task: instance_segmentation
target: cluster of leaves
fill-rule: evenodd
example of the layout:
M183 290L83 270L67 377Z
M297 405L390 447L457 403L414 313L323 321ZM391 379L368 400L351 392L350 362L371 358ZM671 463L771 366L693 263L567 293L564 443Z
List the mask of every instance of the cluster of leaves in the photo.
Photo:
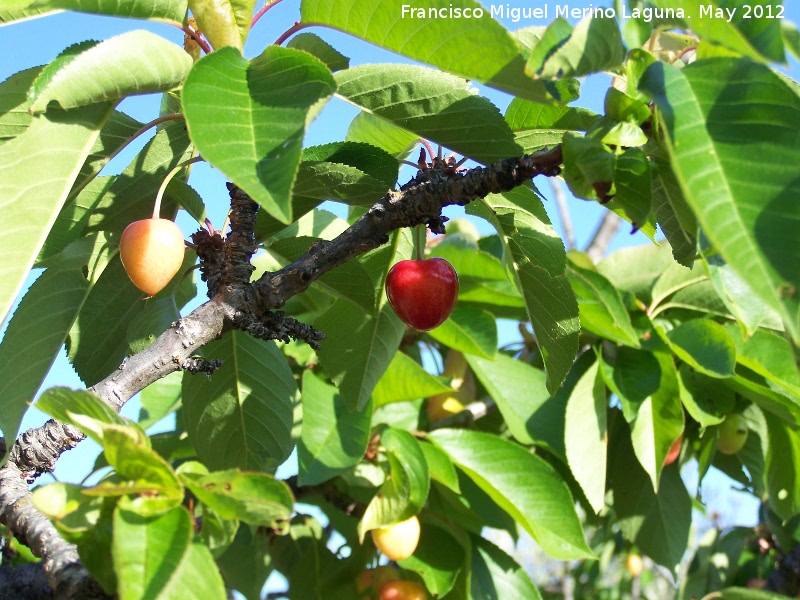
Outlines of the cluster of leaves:
M293 262L317 239L333 239L397 182L399 164L422 137L482 164L562 144L565 180L577 197L602 202L653 238L659 225L668 243L616 253L596 265L582 253L566 253L532 185L474 202L466 210L497 231L478 240L455 233L427 250L452 262L462 279L458 307L444 325L424 335L408 332L386 303L382 287L389 267L414 252L413 236L396 231L389 243L326 274L283 309L327 334L321 350L257 340L235 330L203 348L204 356L225 361L209 380L175 373L143 390L140 424L125 423L91 395L58 389L45 392L37 406L98 441L113 472L92 488L57 483L36 490L35 503L78 548L83 562L105 590L125 598L185 598L188 587L224 599L226 586L255 599L273 569L287 577L292 598L354 598L356 575L376 557L364 533L420 513L424 531L417 552L399 565L438 598L537 598L539 593L519 564L481 535L485 526L529 534L553 559L586 559L617 533L661 565L675 569L687 548L692 505L678 466L696 458L701 477L714 465L764 500L771 524L789 546L798 543L790 523L800 510L800 374L800 264L797 236L799 86L767 66L797 47L797 31L775 19L721 21L692 18L700 3L660 0L652 3L684 17L666 21L591 19L509 32L489 18L459 22L403 20L400 0L373 3L301 1L301 23L333 27L428 65L354 65L315 34L304 33L249 60L241 55L255 2L194 2L187 4L212 51L202 58L143 30L71 47L46 67L22 71L0 85L0 179L7 225L0 234L0 315L6 316L32 267L46 269L21 300L0 347L0 425L8 440L16 436L22 415L62 346L87 386L101 379L163 332L197 291L191 279L179 275L167 290L145 302L124 274L115 245L128 222L146 217L165 175L198 153L261 204L256 232L264 251L255 257L256 276ZM425 415L424 398L450 390L450 381L422 368L424 350L462 352L477 381L478 398L498 408L465 428L432 428ZM67 8L186 25L187 2L17 0L0 10L0 24ZM100 169L144 126L114 108L126 95L164 92L159 130L119 176L99 176ZM342 142L303 149L304 129L334 94L361 108ZM751 431L745 450L733 457L716 454L715 427L730 412L743 412ZM576 106L580 76L603 71L615 73L602 116ZM169 184L161 216L173 217L180 206L202 222L205 202L186 184L186 172ZM522 352L498 351L496 318L530 322L535 336ZM505 114L470 89L470 79L514 95ZM299 469L291 488L271 475L296 449ZM176 412L176 430L148 438L143 429ZM575 502L605 539L587 544ZM664 467L667 450L681 434L686 439L679 463ZM327 199L349 205L348 220L318 208ZM316 506L330 524L296 512L296 501ZM702 591L736 582L719 576ZM475 8L473 0L453 0L452 5Z

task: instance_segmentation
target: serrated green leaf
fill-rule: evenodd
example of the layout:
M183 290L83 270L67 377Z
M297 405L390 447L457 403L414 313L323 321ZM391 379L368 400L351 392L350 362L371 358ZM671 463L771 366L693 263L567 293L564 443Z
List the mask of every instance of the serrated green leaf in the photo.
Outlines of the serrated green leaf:
M381 431L381 445L385 451L389 463L390 471L384 483L368 505L358 527L359 539L362 543L367 532L374 529L391 525L408 519L418 514L424 506L430 489L430 478L427 462L418 442L410 433L400 429L386 428Z
M787 520L800 513L800 487L798 483L797 473L800 468L800 435L785 423L779 420L773 414L765 413L768 426L769 438L769 446L767 454L767 466L766 481L769 507L782 519Z
M354 310L349 302L338 300L314 322L314 326L328 336L318 353L322 366L338 385L342 396L350 409L363 410L367 403L377 382L388 367L399 345L405 330L405 326L386 303L377 316L370 316Z
M350 59L343 55L317 35L309 33L300 33L289 40L287 47L307 52L320 60L333 72L348 68Z
M755 295L748 284L717 254L703 253L702 257L709 279L720 298L731 313L735 318L740 330L740 337L748 337L753 335L761 324L769 319L777 323L781 322L780 317ZM736 335L732 334L735 340Z
M541 595L524 569L510 556L485 538L471 535L472 547L472 556L470 586L470 598L488 598L508 600L541 600Z
M301 4L301 20L305 23L321 24L341 30L393 51L467 79L474 80L535 102L566 102L578 96L578 84L574 79L557 82L533 81L524 74L525 61L515 40L496 20L487 17L485 7L473 0L434 0L423 7L412 6L400 0L383 0L374 3L366 9L358 0L347 0L333 5L321 0L303 0ZM446 11L455 10L482 11L483 18L459 18L458 34L454 35L451 20L427 17L427 11ZM429 40L439 40L434 45Z
M117 508L114 513L114 531L112 554L115 571L118 576L118 588L120 597L130 600L142 600L155 597L165 600L225 600L227 596L224 584L208 548L198 543L192 543L192 519L185 507L177 507L159 516L143 516L133 511Z
M174 298L168 297L153 301L148 303L144 310L139 313L128 325L126 338L130 346L131 354L138 353L147 347L174 322L180 318Z
M33 118L29 111L30 101L28 95L28 91L34 81L39 75L43 67L35 67L18 72L7 79L0 84L0 143L17 136L24 132L31 123Z
M698 373L688 365L684 363L679 367L678 374L679 393L681 400L689 415L703 427L717 425L723 421L726 415L735 409L735 393L731 388L721 382Z
M482 163L487 164L503 158L522 155L522 149L514 141L513 135L498 109L488 100L469 91L467 82L460 78L420 66L393 64L376 64L353 67L336 74L337 94L352 103L396 125Z
M302 486L318 484L346 471L356 465L364 457L370 434L371 406L367 405L362 412L349 411L347 405L335 387L326 383L308 369L302 373L302 398L304 418L301 437L297 445L298 459L298 484Z
M651 480L640 464L631 446L631 434L620 414L615 411L609 421L609 457L614 457L609 462L609 488L613 490L615 510L624 538L637 545L640 550L658 563L670 569L675 568L684 556L689 539L692 511L692 503L676 464L665 468L662 474L658 494L654 492Z
M428 438L445 451L462 470L504 510L529 532L546 553L557 559L590 558L595 557L584 540L584 535L567 486L554 469L546 462L520 446L492 435L474 431L441 429L430 433Z
M75 55L61 57L45 69L35 82L31 91L35 100L30 109L35 113L44 112L51 101L56 101L65 109L118 99L134 95L165 91L178 87L183 81L192 65L192 59L183 49L159 36L143 30L124 33L88 47L80 47Z
M16 439L21 419L48 372L91 289L106 266L113 252L104 236L94 236L74 243L29 287L10 321L0 346L0 426L6 439Z
M299 393L291 371L284 357L274 343L256 339L242 331L231 331L222 338L204 346L204 354L207 359L219 358L225 361L209 380L202 377L185 378L183 389L183 413L187 430L200 460L212 470L236 468L260 471L272 469L283 462L291 453L299 433L300 413Z
M795 169L784 169L785 164L800 164L800 152L796 143L796 123L800 117L800 97L765 65L728 58L699 61L681 70L658 63L649 68L641 83L642 89L653 96L660 111L673 168L688 203L695 212L703 230L723 257L752 288L755 294L780 313L791 339L800 346L800 269L796 238L796 219L786 217L793 214L794 200L800 192L800 182ZM746 157L749 168L741 169L741 163Z
M113 110L111 104L105 103L66 112L58 111L36 118L24 133L0 146L0 209L4 216L4 221L15 226L3 228L0 234L0 253L4 258L0 273L0 323L5 320L13 302L20 290L37 255L104 123ZM51 158L42 161L41 154L45 154Z
M373 391L373 397L376 408L394 402L402 402L424 398L451 390L444 382L443 378L434 376L429 373L418 363L406 354L398 351L393 357L386 370L379 380Z
M0 9L0 26L17 20L37 17L63 10L69 10L114 16L167 22L180 26L185 18L187 6L186 0L117 0L113 2L98 0L22 0L11 5L5 4L5 8Z
M579 77L590 74L614 69L622 65L625 53L619 28L615 19L599 18L584 18L573 29L565 19L557 17L548 27L541 39L532 51L526 65L526 71L538 78L550 78Z
M697 252L696 246L697 224L696 218L689 208L669 163L663 159L655 159L656 168L653 174L651 195L653 213L672 250L674 259L683 266L690 267L694 262Z
M712 377L721 378L733 377L736 360L736 349L730 335L722 325L706 319L694 319L682 323L670 331L666 332L665 339L676 356L683 360L702 373Z
M606 463L608 446L606 416L607 405L606 390L598 371L598 365L596 361L581 377L572 392L567 403L565 418L565 442L566 456L570 469L592 508L599 514L605 505Z
M489 217L502 237L517 285L522 292L527 312L542 353L547 374L547 386L551 393L558 389L572 365L578 349L579 321L577 300L565 275L566 255L563 243L556 234L539 200L531 190L522 187L501 195L490 194L483 200L491 210Z
M477 244L464 235L454 234L448 234L439 242L428 250L429 257L441 257L451 263L458 274L460 280L466 277L506 281L507 277L503 264L497 257L479 248Z
M203 58L195 64L185 81L182 93L184 111L191 138L205 158L243 189L271 215L284 223L291 222L291 190L300 161L302 142L309 115L317 103L333 94L335 84L330 72L322 63L305 52L270 45L261 55L251 61L244 59L236 48L223 48Z
M369 112L361 111L350 124L345 139L349 141L366 143L384 150L399 160L405 159L410 153L412 148L418 141L420 137Z
M800 398L800 378L792 349L786 339L778 334L761 329L756 331L753 336L746 340L736 333L732 326L726 328L736 348L736 361L762 376L770 382Z
M598 271L620 290L629 292L649 305L652 296L651 291L653 284L666 268L673 263L668 245L651 246L624 248L613 253L601 260L597 266Z
M475 375L496 403L513 437L522 444L532 444L537 443L529 429L535 414L550 397L546 384L546 377L543 371L537 369L521 361L513 359L503 354L497 354L494 360L488 360L470 355L465 356Z
M228 520L240 520L256 526L275 527L278 520L287 520L291 515L294 499L290 490L286 484L265 473L244 473L236 470L214 472L203 476L195 473L181 473L180 478L189 490L202 502L222 518Z
M487 311L471 307L456 307L450 317L440 326L428 332L431 337L447 346L463 353L476 355L490 359L495 356L497 348L497 327L495 317Z
M257 531L245 525L241 525L238 530L233 541L221 556L216 557L216 562L224 578L226 585L235 589L249 600L262 600L261 592L272 569L271 564L271 544L272 538L263 531Z
M581 327L604 338L637 348L640 346L637 333L634 329L622 298L618 290L602 275L594 271L583 269L571 263L567 268L566 274L578 300Z

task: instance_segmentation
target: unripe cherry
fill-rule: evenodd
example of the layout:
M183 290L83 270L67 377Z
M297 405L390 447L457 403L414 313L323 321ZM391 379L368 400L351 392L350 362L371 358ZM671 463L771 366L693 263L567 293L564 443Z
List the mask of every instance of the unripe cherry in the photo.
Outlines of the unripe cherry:
M157 294L170 282L180 269L184 256L184 241L182 232L172 220L157 218L151 218L133 222L125 228L120 241L120 257L126 272L135 286L150 296Z

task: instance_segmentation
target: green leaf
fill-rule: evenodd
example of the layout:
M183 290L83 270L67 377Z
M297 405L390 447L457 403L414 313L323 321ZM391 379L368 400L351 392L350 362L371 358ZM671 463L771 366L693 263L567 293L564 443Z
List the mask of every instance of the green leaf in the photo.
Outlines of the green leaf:
M249 31L256 0L188 0L188 6L197 22L198 27L216 50L226 46L231 46L241 51Z
M265 473L244 473L237 470L228 470L208 474L203 476L198 473L180 473L181 479L186 486L197 498L221 517L228 520L236 519L258 526L275 527L278 520L288 520L291 515L294 501L291 491L286 484Z
M658 363L658 373L659 381L657 390L646 397L638 407L635 419L632 424L631 438L635 454L650 477L653 488L657 490L665 459L671 445L684 429L684 418L679 395L676 370L671 355L660 353L652 353Z
M342 185L339 181L333 181L324 194L315 194L307 190L307 184L302 182L303 168L310 168L320 163L328 163L353 167L359 171L366 184L373 186L379 186L379 189L373 189L369 192L380 196L396 185L398 177L398 160L389 153L383 151L368 143L348 141L309 147L303 150L303 160L295 192L321 199L337 198L348 199L358 195L345 191L341 193Z
M751 588L729 587L714 592L714 599L718 598L721 600L785 600L785 595Z
M367 404L374 388L389 365L399 345L405 330L405 326L386 303L376 317L353 309L349 302L338 300L314 322L314 327L325 333L327 337L318 354L325 371L338 385L341 394L350 409L363 410Z
M503 264L496 256L479 248L477 244L464 235L458 234L448 234L428 251L428 256L433 257L439 257L447 260L452 264L459 276L460 280L466 277L506 281L507 277Z
M421 442L420 447L426 459L431 479L445 486L457 494L461 492L456 470L449 457L439 448L429 443Z
M525 61L516 42L506 29L493 19L487 18L485 7L473 0L434 0L423 8L412 6L400 0L385 0L375 3L365 10L358 0L346 0L333 5L323 0L302 0L301 5L301 20L305 23L329 26L466 79L475 80L517 96L537 102L566 102L577 97L578 83L572 79L558 82L533 81L524 74ZM445 11L447 15L451 9L460 10L463 17L458 20L458 35L453 35L453 23L448 19L428 18L428 11Z
M465 553L463 548L447 530L429 522L423 522L419 543L412 556L398 562L402 569L413 571L419 575L428 591L440 598L451 591L463 566L465 558Z
M661 565L673 570L679 564L685 553L689 539L692 511L692 502L680 476L678 465L671 465L663 470L660 486L656 495L649 476L641 466L631 446L631 434L618 411L613 411L609 420L609 456L615 458L609 462L609 488L613 491L614 507L624 537Z
M646 154L639 148L628 148L616 157L614 180L616 188L616 194L614 198L615 205L623 209L635 230L643 226L646 222L651 211L652 181L651 165Z
M486 165L502 158L522 155L522 149L514 141L513 135L498 110L489 100L472 92L464 79L420 66L392 64L377 64L354 67L336 74L337 94L352 103L396 125Z
M747 11L746 7L757 6L741 0L734 0L730 2L713 2L701 3L690 0L654 0L656 5L663 8L682 9L684 17L679 19L677 25L683 29L692 29L702 40L723 46L744 56L758 60L785 61L781 36L781 21L775 18L781 11L782 0L768 0L757 3L765 9L761 18L753 11Z
M37 255L104 123L113 110L111 104L105 103L67 112L59 110L36 118L24 133L0 146L0 208L5 222L12 226L4 227L0 233L0 253L4 258L0 273L0 323L5 320L14 300L21 289ZM42 153L52 157L46 161L41 160Z
M291 222L291 190L300 161L302 142L308 118L316 111L315 105L332 94L336 86L329 71L320 61L304 52L270 45L258 58L248 61L234 48L223 48L204 57L194 65L186 79L182 93L184 111L191 138L205 158L243 189L271 215L282 222Z
M598 365L596 361L581 377L572 392L567 403L565 418L565 440L566 456L570 469L594 511L599 514L605 505L606 461L608 445L606 419L607 402L605 385L598 371Z
M607 339L636 348L640 346L637 334L633 327L621 295L617 289L601 274L569 263L566 273L578 301L581 326L588 331Z
M503 354L497 354L494 360L488 360L472 355L466 355L467 361L478 379L496 403L508 428L516 440L523 444L535 444L536 440L530 428L535 414L550 397L545 382L546 378L544 373L522 361L513 359Z
M470 598L484 598L494 600L541 600L541 595L524 569L510 556L485 538L471 535L473 553L472 556L470 586Z
M149 302L143 311L138 314L128 325L126 338L129 342L131 353L134 354L147 348L158 336L169 328L170 324L177 321L180 317L174 298L169 297Z
M712 321L705 319L694 319L681 324L666 333L665 338L670 347L677 357L685 361L700 372L712 377L723 378L733 377L736 360L736 349L733 341L724 327Z
M340 70L347 69L349 66L350 59L339 52L317 35L309 33L301 33L291 38L287 44L287 47L307 52L320 60L333 72Z
M643 89L654 97L660 111L673 167L688 203L694 211L703 230L723 257L752 288L755 294L781 314L790 337L800 346L800 265L800 254L796 245L796 220L785 216L792 215L795 199L800 193L800 180L782 165L800 163L800 151L796 143L796 124L800 118L800 97L766 66L757 63L725 58L699 61L680 71L659 63L649 67L641 84ZM742 147L747 147L748 169L741 169Z
M419 137L410 132L368 112L362 111L351 122L345 137L346 141L363 142L384 150L399 160L405 159L409 154L412 148L418 142Z
M80 427L87 435L99 443L103 443L102 424L112 424L124 427L126 422L109 406L98 397L90 392L73 390L61 387L55 387L45 391L38 400L36 405L39 410L60 421ZM93 421L92 425L87 427L89 421Z
M131 283L117 254L107 266L92 288L70 330L66 344L67 356L78 375L88 386L101 380L118 367L130 351L127 336L128 324L149 305L180 290L180 271L167 287L153 299L145 300L142 292ZM190 268L187 262L196 260L187 253L183 268ZM190 279L185 284L194 287Z
M118 0L111 2L100 0L41 0L34 2L30 0L21 0L4 9L0 9L0 25L18 20L36 17L63 10L79 11L98 14L166 22L181 26L186 15L187 4L185 0Z
M0 354L4 357L0 364L0 426L6 439L16 439L21 419L52 365L94 283L107 265L111 251L104 236L93 236L74 243L29 287L10 321L0 346ZM82 272L85 265L88 273Z
M552 393L561 385L572 364L578 349L579 322L577 301L568 280L564 274L566 265L566 253L561 239L557 236L542 207L541 202L532 191L526 188L518 188L510 192L500 195L488 195L483 202L492 210L489 217L503 239L518 288L522 291L527 312L542 353L547 374L547 388Z
M550 78L579 77L593 73L615 69L621 66L625 53L620 32L615 19L599 18L587 18L580 21L574 29L564 18L557 17L548 27L538 44L534 47L526 64L526 71L538 78Z
M180 408L181 404L181 395L183 372L175 372L147 386L140 394L141 408L137 422L143 430L147 430L149 427Z
M529 532L546 553L555 558L564 560L595 557L586 544L580 522L574 508L574 504L566 484L549 464L520 446L492 435L473 431L444 429L431 432L428 438L451 456L454 462L485 492L504 510Z
M369 405L361 412L349 411L346 403L335 387L327 384L309 370L305 370L302 379L302 398L304 418L301 437L297 445L298 459L298 484L302 486L318 484L348 470L360 462L367 448L370 434L370 420L372 411Z
M297 387L285 358L273 343L256 339L242 331L231 331L222 338L204 346L204 354L207 359L219 358L225 361L209 380L199 377L185 378L183 390L183 413L187 430L200 460L212 470L236 468L259 471L271 469L282 463L291 453L299 433L300 405Z
M616 158L609 148L599 140L568 132L564 135L563 148L563 155L564 159L563 176L572 193L580 198L605 202L610 199L609 193L611 184L614 180Z
M272 570L271 559L271 549L272 536L261 530L241 525L238 530L234 539L222 555L216 557L216 561L227 585L242 594L249 600L262 600L261 592L268 577Z
M491 359L495 355L497 347L497 327L495 317L487 311L471 307L461 307L457 306L449 318L440 326L428 332L431 337L445 345L466 354L472 354Z
M61 56L48 66L34 83L31 93L34 100L30 110L36 113L44 112L51 101L56 101L65 109L137 95L169 90L180 86L192 66L192 59L183 49L159 36L143 30L136 30L116 36L85 49L81 48L76 55Z
M443 378L434 376L426 371L419 363L403 352L396 352L387 368L374 388L373 397L376 408L394 402L403 402L423 398L450 391L450 387L444 383Z
M177 507L159 516L146 516L118 507L114 514L114 532L112 554L115 571L118 576L118 588L121 599L136 600L156 597L165 600L225 600L227 596L224 584L208 548L198 543L192 543L192 518L185 508Z
M82 486L57 482L35 488L32 493L32 500L34 507L53 521L61 533L70 540L78 541L96 525L103 499L84 495Z
M430 487L430 477L426 459L420 447L420 443L407 431L385 427L381 433L381 443L389 463L390 471L384 483L368 505L364 515L358 526L359 540L363 543L364 537L368 531L406 520L419 513L425 505Z
M32 117L29 111L30 101L28 97L28 91L33 82L37 78L43 67L34 67L14 74L0 84L0 143L23 133L32 122Z
M800 470L800 434L769 413L765 413L767 421L769 436L769 443L767 455L767 469L766 478L769 507L784 521L793 517L800 512L800 490L797 474Z
M680 398L687 411L703 428L719 424L723 421L726 415L735 409L735 394L733 390L718 380L702 375L685 363L680 366L678 373L678 379Z
M655 281L673 261L668 246L663 244L659 246L654 245L641 247L623 248L611 254L598 263L597 270L608 279L612 285L620 290L629 292L648 305L651 300L651 290Z

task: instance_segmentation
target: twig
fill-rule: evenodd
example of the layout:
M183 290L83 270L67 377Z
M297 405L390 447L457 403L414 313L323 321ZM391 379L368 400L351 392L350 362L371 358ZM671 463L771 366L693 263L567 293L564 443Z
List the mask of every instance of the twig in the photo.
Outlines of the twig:
M268 1L252 18L250 27L253 28L256 24L264 15L269 10L273 7L281 2L283 0L273 0L270 2Z
M567 250L575 249L575 240L572 222L563 188L560 181L556 178L550 178L550 185L554 195L559 215L564 231Z
M586 254L595 262L601 260L604 255L606 250L617 231L621 220L619 216L608 210L600 222L591 240L585 250Z
M289 38L296 33L301 30L305 28L311 27L317 25L314 23L304 23L298 21L277 38L273 45L280 46Z

